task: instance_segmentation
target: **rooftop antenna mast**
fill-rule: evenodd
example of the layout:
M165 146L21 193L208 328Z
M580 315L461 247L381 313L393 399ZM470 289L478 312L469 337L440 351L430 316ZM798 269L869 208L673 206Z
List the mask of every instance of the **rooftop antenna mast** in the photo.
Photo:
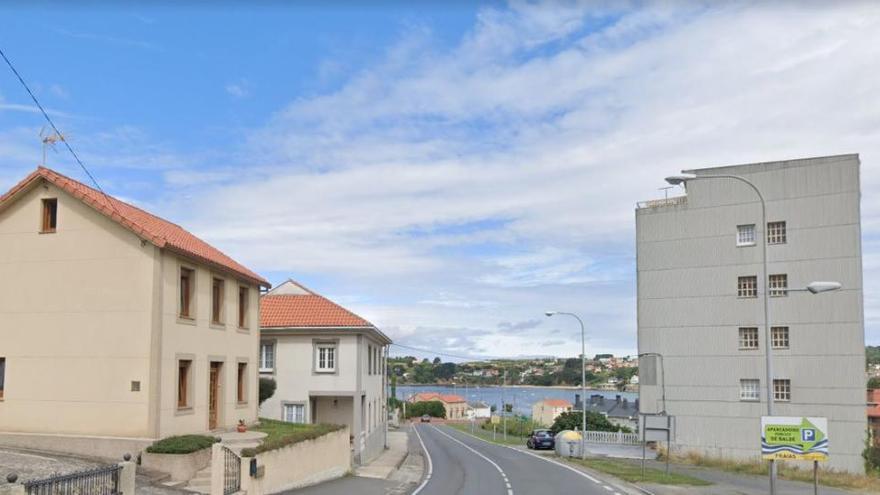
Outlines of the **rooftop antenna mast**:
M57 153L55 146L56 143L65 139L63 135L57 132L46 133L46 129L44 126L41 130L40 134L42 145L42 166L46 166L47 154L47 148L51 148L53 152Z
M673 188L673 186L668 186L664 187L658 188L658 190L663 190L664 192L664 199L667 200L668 200L668 190Z

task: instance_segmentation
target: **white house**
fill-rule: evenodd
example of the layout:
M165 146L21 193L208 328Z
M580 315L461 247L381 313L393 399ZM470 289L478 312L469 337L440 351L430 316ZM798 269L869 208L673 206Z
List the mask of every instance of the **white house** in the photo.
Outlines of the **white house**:
M466 412L468 419L489 419L491 416L491 409L489 405L484 402L477 401L469 403L467 412Z
M261 336L259 373L261 377L272 377L278 385L275 394L260 406L260 416L300 423L328 423L348 425L352 434L352 445L355 463L366 463L382 452L386 444L387 402L385 377L387 350L391 340L368 321L289 279L262 297L260 318Z

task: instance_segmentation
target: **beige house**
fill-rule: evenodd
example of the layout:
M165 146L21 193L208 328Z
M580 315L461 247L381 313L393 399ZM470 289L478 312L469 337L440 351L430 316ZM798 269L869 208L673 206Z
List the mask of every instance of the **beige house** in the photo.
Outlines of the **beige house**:
M532 405L532 420L537 423L544 426L551 426L559 415L572 410L572 404L568 401L561 399L544 399Z
M298 423L328 423L349 425L355 463L366 463L382 452L386 446L387 401L385 377L387 350L392 341L372 324L326 298L289 279L262 297L260 326L262 331L259 370L261 376L274 378L277 384L276 393L260 407L260 416Z
M256 362L259 342L259 290L267 281L180 227L41 166L0 198L0 440L2 444L116 455L113 445L128 450L139 441L185 433L194 433L231 428L240 420L251 422L257 418ZM61 433L70 441L52 440Z
M469 407L464 398L458 395L452 394L442 394L434 392L423 392L412 395L408 401L412 403L418 402L437 401L441 402L445 408L446 419L451 420L461 420L469 418L468 412Z

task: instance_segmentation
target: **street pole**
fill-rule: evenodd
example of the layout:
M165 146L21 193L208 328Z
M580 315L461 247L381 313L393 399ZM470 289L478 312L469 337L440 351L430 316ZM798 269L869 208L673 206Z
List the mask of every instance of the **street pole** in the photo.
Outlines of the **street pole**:
M766 215L766 203L762 194L756 185L743 177L735 175L701 175L686 178L680 177L667 178L667 182L674 185L684 183L691 180L716 179L733 179L746 184L754 191L760 200L761 210L762 254L763 280L760 285L763 295L766 369L767 416L773 416L774 411L773 366L769 303L769 279L767 249L768 243ZM772 458L769 462L770 480L770 495L776 495L776 487L777 467L775 462Z
M502 412L503 434L503 438L506 444L507 440L507 419L505 398L504 393L506 385L507 373L507 369L505 368L503 376L502 389Z
M581 332L582 349L581 356L581 398L582 418L581 459L585 459L585 443L587 422L586 407L586 393L585 370L586 363L585 344L585 327L583 322L580 317L573 313L567 312L562 312L550 311L545 313L548 318L557 314L570 316L575 318L578 322L580 326Z

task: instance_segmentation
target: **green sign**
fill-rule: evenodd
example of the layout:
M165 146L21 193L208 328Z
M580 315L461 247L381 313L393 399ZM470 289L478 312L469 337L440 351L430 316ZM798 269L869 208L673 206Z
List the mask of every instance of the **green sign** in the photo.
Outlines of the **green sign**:
M808 460L823 461L828 459L828 431L826 418L790 417L762 417L762 455L764 459L793 460Z

